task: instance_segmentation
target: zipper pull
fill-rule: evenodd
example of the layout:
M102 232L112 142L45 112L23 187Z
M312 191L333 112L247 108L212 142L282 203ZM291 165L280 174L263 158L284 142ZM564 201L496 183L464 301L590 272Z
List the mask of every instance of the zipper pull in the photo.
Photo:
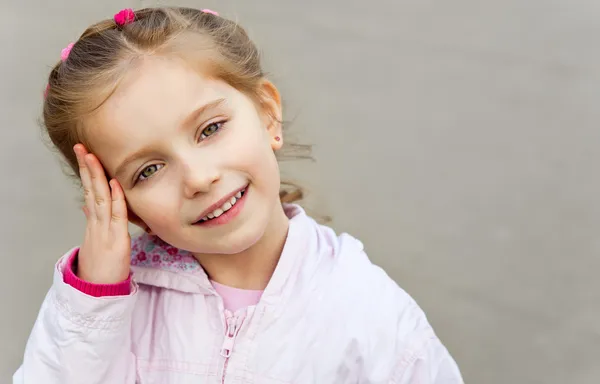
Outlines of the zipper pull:
M235 341L235 339L238 333L239 329L237 322L237 317L233 318L227 318L227 328L225 338L221 350L221 357L229 358L231 355Z

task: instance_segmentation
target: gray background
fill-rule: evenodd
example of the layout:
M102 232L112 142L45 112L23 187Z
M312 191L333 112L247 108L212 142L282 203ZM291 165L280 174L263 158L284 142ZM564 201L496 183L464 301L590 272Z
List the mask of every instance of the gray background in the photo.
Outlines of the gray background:
M316 164L287 164L285 170L311 189L309 204L315 212L333 216L336 230L348 231L363 240L372 259L383 266L421 304L470 383L599 383L600 377L600 283L596 275L600 265L600 222L598 164L600 79L600 2L596 0L464 0L344 1L255 0L207 1L166 1L162 3L214 8L229 18L238 18L265 52L266 65L286 99L286 116L294 121L291 128L303 142L315 144ZM55 158L42 143L36 121L40 117L41 95L50 66L59 58L60 50L94 20L109 17L125 6L155 5L155 1L1 1L0 6L1 79L0 100L0 203L0 253L4 265L0 277L0 382L7 382L21 360L24 344L50 281L54 262L69 248L81 241L84 221L77 204L77 190L62 174Z

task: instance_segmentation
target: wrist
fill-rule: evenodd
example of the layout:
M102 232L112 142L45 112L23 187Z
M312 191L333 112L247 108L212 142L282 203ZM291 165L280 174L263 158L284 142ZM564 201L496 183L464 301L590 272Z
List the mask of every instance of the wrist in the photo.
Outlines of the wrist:
M78 255L79 249L76 249L71 255L68 260L63 271L63 278L64 282L83 293L96 297L109 296L116 296L129 295L131 291L131 273L129 272L124 278L114 282L106 283L100 283L88 278L85 274L78 274Z

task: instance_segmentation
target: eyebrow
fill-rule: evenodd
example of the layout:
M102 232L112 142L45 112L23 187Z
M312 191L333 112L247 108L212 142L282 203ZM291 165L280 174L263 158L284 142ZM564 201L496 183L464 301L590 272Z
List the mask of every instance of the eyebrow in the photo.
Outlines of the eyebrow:
M226 99L222 98L210 102L199 107L189 114L189 116L184 119L182 125L183 127L188 126L194 122L207 111L218 107L224 103ZM148 148L144 148L126 157L120 164L116 169L115 176L118 179L123 177L125 172L128 165L132 162L149 154L154 151L152 151Z
M220 98L222 99L217 99L201 106L193 111L187 118L183 120L182 126L185 127L191 124L196 121L199 117L209 110L214 109L220 106L225 102L225 98Z

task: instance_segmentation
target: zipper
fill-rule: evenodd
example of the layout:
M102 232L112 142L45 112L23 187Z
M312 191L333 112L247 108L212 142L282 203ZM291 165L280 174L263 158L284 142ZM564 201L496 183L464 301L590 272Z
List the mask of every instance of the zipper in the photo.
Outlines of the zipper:
M229 359L232 353L236 338L240 328L239 320L239 316L234 316L226 318L226 325L227 325L225 338L222 345L221 350L221 356L225 358L222 374L222 378L221 382L224 384L225 380L226 372Z

